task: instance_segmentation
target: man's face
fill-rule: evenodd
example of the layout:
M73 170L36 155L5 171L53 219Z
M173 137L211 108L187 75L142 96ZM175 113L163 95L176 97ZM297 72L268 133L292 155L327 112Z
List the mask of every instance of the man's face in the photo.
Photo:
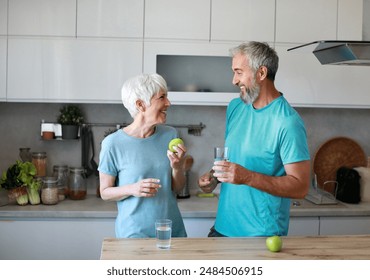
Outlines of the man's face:
M248 61L245 55L241 54L236 54L232 60L232 69L234 73L232 83L240 88L240 97L244 102L248 104L252 104L258 97L260 90L260 86L256 82L255 73L250 69Z

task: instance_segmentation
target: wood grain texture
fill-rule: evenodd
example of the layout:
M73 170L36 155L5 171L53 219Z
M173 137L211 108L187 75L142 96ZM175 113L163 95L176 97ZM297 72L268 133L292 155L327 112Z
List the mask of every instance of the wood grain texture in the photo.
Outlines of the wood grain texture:
M106 260L155 260L159 259L186 260L207 260L211 259L220 260L249 260L266 259L289 260L298 259L321 260L329 259L334 260L370 260L370 235L341 235L336 236L306 236L282 237L283 241L283 247L281 251L277 253L273 253L268 251L265 245L266 238L262 237L252 238L173 238L172 241L171 249L167 250L156 249L156 242L154 238L142 239L123 239L107 238L103 241L101 255L101 259Z

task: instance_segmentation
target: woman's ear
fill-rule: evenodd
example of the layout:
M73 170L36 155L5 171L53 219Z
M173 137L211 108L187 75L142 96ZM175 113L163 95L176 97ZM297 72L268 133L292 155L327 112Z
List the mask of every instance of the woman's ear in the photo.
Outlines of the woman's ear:
M141 100L137 100L136 103L136 109L137 107L138 111L143 112L145 112L146 106L145 107L145 102L144 102Z

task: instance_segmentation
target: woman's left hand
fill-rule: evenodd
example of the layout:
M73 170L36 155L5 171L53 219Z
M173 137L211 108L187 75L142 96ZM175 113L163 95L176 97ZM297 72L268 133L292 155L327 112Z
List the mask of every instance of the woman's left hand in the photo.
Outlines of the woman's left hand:
M186 148L183 144L179 144L179 145L174 147L174 148L176 152L172 152L169 150L167 150L167 155L170 161L171 168L177 170L182 169L184 165L184 160L187 149Z

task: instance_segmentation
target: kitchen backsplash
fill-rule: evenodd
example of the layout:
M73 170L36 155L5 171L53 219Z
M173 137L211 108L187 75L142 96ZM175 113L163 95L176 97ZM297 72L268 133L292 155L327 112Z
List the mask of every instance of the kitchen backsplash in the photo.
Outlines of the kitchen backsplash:
M32 151L47 151L48 163L47 173L51 175L53 165L60 164L66 164L70 166L81 166L81 140L47 141L40 140L40 124L42 119L46 121L55 122L62 104L51 103L8 103L0 102L0 148L0 170L1 174L12 163L19 158L19 147L30 147ZM188 153L194 157L194 164L190 172L190 188L192 192L198 190L197 183L198 176L210 169L213 161L212 146L223 144L226 106L182 106L174 105L169 109L167 123L177 125L197 124L202 123L206 126L202 131L200 136L189 134L186 128L179 128L178 131L188 147ZM360 144L367 155L370 155L370 137L369 131L370 109L345 109L323 108L296 108L306 124L308 141L312 159L316 151L321 144L332 137L345 136L352 138ZM106 123L113 124L128 123L132 120L123 105L115 104L111 105L105 104L80 104L86 116L86 123ZM101 141L109 131L115 127L95 126L91 128L94 136L95 152L95 161L98 161ZM94 192L96 187L96 178L90 178L89 191Z

